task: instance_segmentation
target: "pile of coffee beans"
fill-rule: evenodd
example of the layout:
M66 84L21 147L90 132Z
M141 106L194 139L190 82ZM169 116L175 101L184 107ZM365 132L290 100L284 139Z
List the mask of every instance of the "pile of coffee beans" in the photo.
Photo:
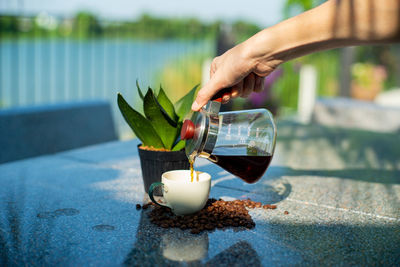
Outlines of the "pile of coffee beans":
M179 216L174 215L170 209L166 207L161 207L151 203L143 205L142 209L147 209L150 204L153 208L148 214L151 222L156 225L165 228L171 228L190 229L192 234L198 234L203 231L207 230L224 229L230 227L244 227L250 229L254 228L255 224L246 208L253 208L276 209L277 205L262 205L262 203L253 201L249 199L243 200L225 201L221 199L209 199L203 209L196 213L191 215Z

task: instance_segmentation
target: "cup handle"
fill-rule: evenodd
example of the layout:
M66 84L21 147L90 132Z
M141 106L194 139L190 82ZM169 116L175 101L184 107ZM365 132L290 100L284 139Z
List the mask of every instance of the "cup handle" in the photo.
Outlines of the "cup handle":
M156 183L152 183L149 189L149 196L153 203L157 204L157 205L165 207L169 207L169 206L158 202L155 200L153 194L155 189L159 186L164 186L164 184L160 182L154 182Z

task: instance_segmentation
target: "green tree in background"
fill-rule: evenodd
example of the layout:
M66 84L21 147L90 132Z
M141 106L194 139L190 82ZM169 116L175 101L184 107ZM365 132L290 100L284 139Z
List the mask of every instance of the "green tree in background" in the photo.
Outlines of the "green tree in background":
M237 21L232 24L232 34L234 35L237 42L241 42L247 39L261 30L261 28L254 24L243 21Z
M102 34L103 30L96 16L88 12L80 12L76 14L74 18L73 29L75 36L82 38L87 38L93 36L99 36Z
M0 36L17 36L33 38L52 38L56 37L82 39L103 37L110 38L160 39L185 39L190 40L203 39L215 39L222 22L218 21L207 23L195 18L154 17L148 14L144 14L135 20L120 21L100 20L96 15L89 12L79 12L72 18L51 17L57 21L56 28L46 27L37 23L37 17L4 16L0 15ZM238 42L243 41L261 29L256 25L242 21L237 21L232 24L232 31L234 38ZM28 27L19 27L24 24L31 26ZM72 29L67 27L72 23Z
M1 16L0 19L0 36L10 36L15 35L18 31L18 22L17 17L13 16Z
M296 14L301 13L314 7L326 1L324 0L286 0L284 7L283 13L286 19Z

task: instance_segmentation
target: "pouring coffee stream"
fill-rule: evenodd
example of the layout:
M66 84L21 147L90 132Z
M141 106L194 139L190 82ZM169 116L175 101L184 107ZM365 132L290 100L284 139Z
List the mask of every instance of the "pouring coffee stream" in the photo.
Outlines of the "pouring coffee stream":
M193 176L193 163L197 157L205 158L218 165L248 183L255 183L261 178L267 169L272 159L274 153L276 138L276 127L271 113L265 109L259 109L225 112L219 112L221 105L222 95L221 93L210 101L198 112L194 112L190 120L185 120L182 127L181 134L181 139L186 140L186 144L185 151L191 165L192 174Z

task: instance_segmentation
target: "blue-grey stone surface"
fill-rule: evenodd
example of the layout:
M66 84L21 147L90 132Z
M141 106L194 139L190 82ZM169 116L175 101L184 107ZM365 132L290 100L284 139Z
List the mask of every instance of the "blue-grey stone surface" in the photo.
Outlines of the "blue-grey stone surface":
M147 215L149 210L136 210L135 204L149 201L143 189L139 158L137 154L137 141L113 142L0 165L0 266L175 266L179 265L200 266L270 266L305 265L331 266L336 265L371 265L400 266L400 135L313 126L303 126L283 122L278 124L278 142L272 164L262 179L256 184L247 184L206 160L197 160L195 168L210 173L212 177L211 197L228 199L247 198L278 206L276 210L253 209L249 211L257 226L253 229L235 229L219 230L193 235L187 230L159 228L149 222Z
M95 100L91 101L79 102L27 107L18 107L0 110L0 163L32 157L100 143L115 140L117 139L109 103L101 100Z

